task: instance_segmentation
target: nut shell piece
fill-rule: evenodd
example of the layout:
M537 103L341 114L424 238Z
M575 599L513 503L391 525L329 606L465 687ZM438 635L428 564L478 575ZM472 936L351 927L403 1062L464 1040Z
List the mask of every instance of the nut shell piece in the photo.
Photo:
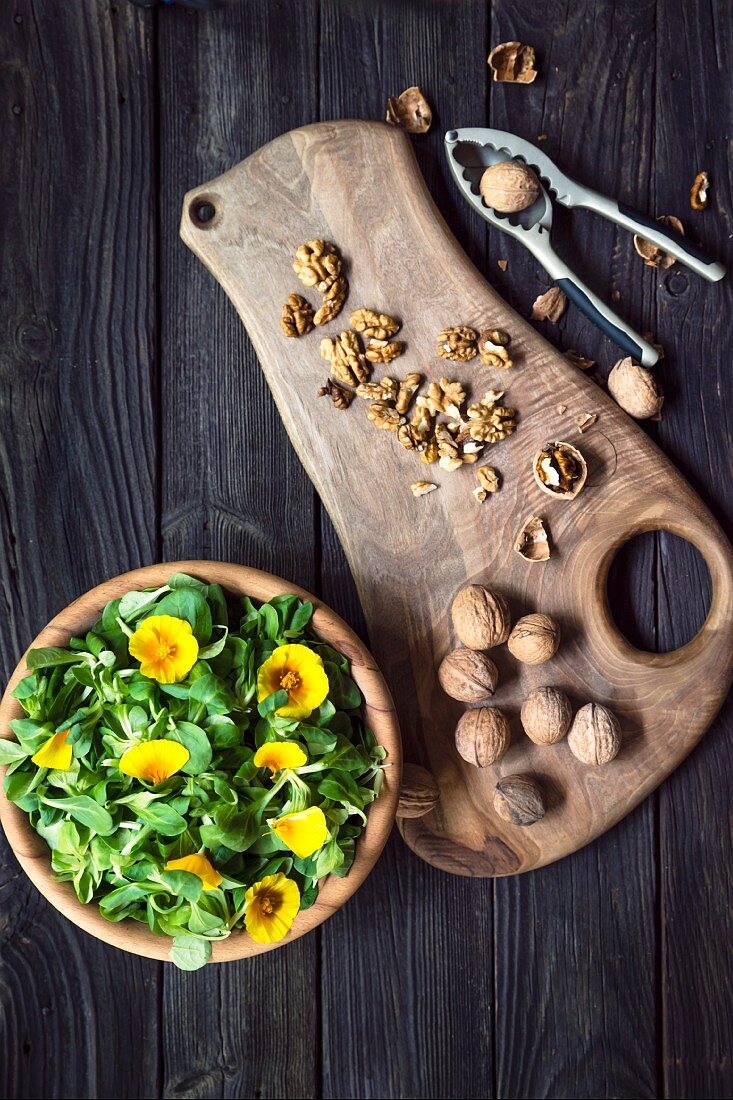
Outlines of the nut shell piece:
M582 707L576 714L568 734L568 745L573 753L581 762L593 765L604 765L613 760L618 753L621 745L621 729L618 719L611 710L599 704L589 703Z
M664 396L659 382L651 371L634 362L629 356L615 363L608 377L608 390L622 409L636 419L659 419L664 401Z
M539 687L532 691L523 702L520 715L523 728L528 737L537 744L556 744L565 737L572 720L572 707L570 701L565 693L553 687Z
M496 665L485 653L468 648L458 648L448 653L442 661L438 671L438 678L442 688L448 695L457 700L472 703L482 702L494 694L498 681L498 671Z
M455 729L455 742L457 751L468 763L481 768L492 765L506 752L510 741L510 728L508 720L501 710L495 707L485 707L466 711L461 717Z
M563 441L550 441L534 456L532 465L535 482L542 491L556 499L571 499L577 496L585 484L587 476L587 463L581 452L571 444Z
M481 585L469 585L462 589L453 601L451 612L454 628L459 639L468 648L476 650L490 649L508 640L511 626L509 606L505 597Z
M403 768L401 789L396 813L397 817L410 818L416 818L424 816L436 806L440 798L439 788L432 774L426 769L414 763L404 763Z
M495 811L505 820L517 826L529 826L544 817L546 810L545 796L539 783L528 775L511 775L501 778L495 788L493 803Z
M514 160L508 160L488 166L481 177L479 187L481 195L488 206L499 213L514 213L527 209L538 199L541 191L539 181L534 171L527 165Z
M535 665L543 663L553 657L557 651L560 641L560 629L557 623L546 614L537 613L525 616L519 619L512 630L508 640L508 648L516 659L526 664Z

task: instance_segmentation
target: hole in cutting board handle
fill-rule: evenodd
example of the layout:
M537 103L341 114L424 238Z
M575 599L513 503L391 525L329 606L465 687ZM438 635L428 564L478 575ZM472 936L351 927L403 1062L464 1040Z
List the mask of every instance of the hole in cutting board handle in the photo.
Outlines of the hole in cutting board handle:
M610 565L606 587L609 609L614 623L623 636L637 649L653 653L666 653L674 651L692 640L703 627L709 613L712 596L711 575L704 557L690 541L664 530L652 530L633 536L619 547Z
M193 199L189 205L189 216L194 226L199 229L209 229L219 221L219 209L217 205L217 197L212 195L198 195Z

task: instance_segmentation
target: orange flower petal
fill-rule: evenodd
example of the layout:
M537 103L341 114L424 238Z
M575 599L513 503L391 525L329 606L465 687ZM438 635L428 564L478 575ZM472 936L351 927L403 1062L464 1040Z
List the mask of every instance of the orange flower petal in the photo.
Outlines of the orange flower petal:
M288 694L288 703L275 710L278 716L296 719L307 718L328 696L329 685L321 657L305 645L294 643L278 647L258 670L257 697L259 702L279 689L286 690Z
M172 683L184 680L197 661L199 648L189 621L171 616L148 616L129 639L129 653L141 662L140 670L143 675L162 683Z
M72 745L67 743L68 730L52 735L31 758L33 763L40 767L64 771L70 769L72 762L73 750Z
M187 749L178 742L168 739L157 739L136 745L126 751L119 760L119 769L125 774L157 785L179 771L188 762L190 755Z
M282 816L270 822L270 827L284 844L300 858L307 858L324 845L329 836L329 832L324 813L318 806Z
M245 894L245 926L252 939L259 943L273 943L283 939L290 929L299 910L300 902L300 894L297 884L280 872L266 877L252 886Z
M254 756L254 763L256 767L268 767L272 774L285 768L296 768L304 766L307 762L307 755L298 743L287 741L267 742L258 749Z
M181 870L195 874L201 879L204 890L212 890L217 888L223 880L222 876L205 856L196 853L176 859L168 861L165 866L165 870Z

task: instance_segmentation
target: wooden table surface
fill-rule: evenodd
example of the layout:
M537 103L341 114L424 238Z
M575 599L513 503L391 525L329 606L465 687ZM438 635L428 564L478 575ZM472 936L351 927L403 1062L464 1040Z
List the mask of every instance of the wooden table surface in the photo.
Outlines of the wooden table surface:
M419 82L436 110L432 132L414 140L419 161L442 213L491 282L525 316L548 279L527 252L476 221L446 176L441 135L451 126L490 124L535 140L578 180L656 214L679 214L691 235L730 265L733 239L733 7L725 0L511 0L385 4L328 0L242 0L208 15L168 5L145 11L124 0L7 0L0 8L0 575L0 656L6 676L27 642L62 605L111 574L159 559L209 556L269 569L319 593L360 630L361 615L339 545L281 425L244 330L219 287L177 237L182 195L293 126L334 117L382 118L387 96ZM380 863L355 898L321 929L274 954L189 974L107 949L58 916L32 887L3 842L0 855L0 1093L9 1097L727 1097L733 1089L733 1039L731 798L733 706L729 703L687 763L617 828L567 860L520 878L469 881L431 870L393 836ZM556 217L558 248L584 278L641 332L652 331L667 351L660 371L669 397L662 421L648 430L731 531L731 279L714 288L676 267L665 273L644 268L626 234L591 213ZM653 534L622 550L612 582L612 606L630 640L652 650L673 648L691 636L704 619L709 594L706 570L697 554L667 535ZM489 84L486 56L491 45L514 38L536 45L541 76L529 88ZM551 340L597 358L605 373L618 354L572 306L558 326L543 326ZM700 168L712 174L712 207L696 215L689 210L689 183Z

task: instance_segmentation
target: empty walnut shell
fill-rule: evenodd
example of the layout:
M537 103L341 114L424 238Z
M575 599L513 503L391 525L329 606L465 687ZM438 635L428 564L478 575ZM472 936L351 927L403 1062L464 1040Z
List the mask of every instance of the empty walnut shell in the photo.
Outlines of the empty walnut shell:
M571 499L577 496L584 486L587 476L587 465L585 459L579 450L570 444L562 441L550 441L533 458L533 473L535 481L541 490L556 499Z
M447 654L439 667L438 676L441 686L445 692L453 698L462 701L472 703L482 702L494 694L498 681L498 671L495 664L485 653L467 648L458 648Z
M482 174L479 186L481 195L488 206L499 213L515 213L527 209L539 198L541 189L536 173L527 165L514 160L509 160L490 165Z
M454 599L451 611L454 628L459 639L465 646L475 650L489 649L506 641L509 635L511 625L509 607L505 598L481 585L469 585L462 589Z
M603 765L613 760L618 753L621 745L621 728L618 720L611 710L599 704L589 703L582 707L576 714L568 735L568 746L576 757L584 763L595 765Z
M436 806L440 798L439 788L431 773L419 765L412 763L405 763L403 767L402 782L396 815L403 818L416 818L424 816Z
M560 641L560 629L557 623L546 614L537 613L527 615L519 619L512 630L507 643L510 651L515 658L523 663L533 665L544 663L556 654Z
M413 86L405 90L398 96L389 98L387 104L386 121L393 125L397 125L411 133L422 134L428 131L432 122L432 112L430 107L419 87Z
M564 738L572 721L572 709L570 701L565 693L553 687L539 687L530 693L522 704L520 716L522 725L528 737L537 744L555 744Z
M615 363L608 377L608 390L621 408L634 418L641 419L660 419L661 411L664 401L664 397L661 387L654 374L649 370L634 362L629 356Z
M495 707L486 707L466 711L459 720L455 732L455 742L458 753L469 763L482 768L492 765L506 752L510 741L510 728L508 720L501 710Z
M499 780L495 789L493 803L495 811L505 820L519 826L529 826L544 817L546 810L545 796L539 783L529 775L509 775Z

